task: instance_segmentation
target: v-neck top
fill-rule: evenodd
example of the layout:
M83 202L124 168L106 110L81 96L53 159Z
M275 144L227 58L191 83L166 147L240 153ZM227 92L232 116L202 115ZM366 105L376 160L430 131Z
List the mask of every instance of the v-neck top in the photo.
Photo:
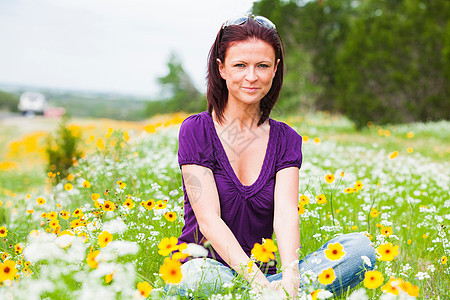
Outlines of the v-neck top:
M252 249L255 243L262 243L262 238L271 239L273 234L274 204L274 194L276 174L279 170L289 167L301 167L302 161L302 138L296 131L286 124L269 118L270 131L265 156L258 178L250 185L243 185L238 178L231 165L221 141L217 133L212 117L208 111L204 111L198 114L191 115L182 122L179 132L178 162L180 167L186 164L194 164L209 168L213 173L219 197L221 218L233 233L246 254L250 257ZM184 218L185 222L178 242L193 243L203 245L206 240L200 231L199 226L187 194L183 177L184 207ZM275 274L277 270L275 261L270 264L262 264L261 269L269 274ZM227 266L226 262L210 246L208 257L216 260ZM238 143L251 143L252 139L240 139ZM232 122L224 130L232 131Z

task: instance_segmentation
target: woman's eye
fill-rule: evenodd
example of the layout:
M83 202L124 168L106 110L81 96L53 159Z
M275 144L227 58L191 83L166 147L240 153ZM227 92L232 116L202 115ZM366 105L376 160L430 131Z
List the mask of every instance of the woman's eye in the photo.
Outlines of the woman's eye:
M241 68L246 66L243 64L236 64L235 67L238 67Z
M258 67L263 68L267 68L270 66L266 64L261 64L259 65L258 66Z

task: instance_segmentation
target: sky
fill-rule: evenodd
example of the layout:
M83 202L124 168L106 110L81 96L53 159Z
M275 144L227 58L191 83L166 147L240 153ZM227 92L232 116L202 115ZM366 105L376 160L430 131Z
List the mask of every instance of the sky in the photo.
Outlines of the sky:
M250 12L253 0L76 0L0 0L0 84L25 85L48 88L118 93L155 97L163 92L156 79L167 74L167 63L171 53L176 53L198 89L204 93L205 89L206 61L209 50L222 23L232 17Z

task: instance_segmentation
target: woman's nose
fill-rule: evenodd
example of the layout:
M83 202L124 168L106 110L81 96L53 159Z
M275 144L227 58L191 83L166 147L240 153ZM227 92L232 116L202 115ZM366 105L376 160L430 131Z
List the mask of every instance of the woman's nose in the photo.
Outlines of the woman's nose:
M256 73L255 68L250 67L250 69L249 67L247 73L245 77L247 81L252 82L257 80L258 78L257 74Z

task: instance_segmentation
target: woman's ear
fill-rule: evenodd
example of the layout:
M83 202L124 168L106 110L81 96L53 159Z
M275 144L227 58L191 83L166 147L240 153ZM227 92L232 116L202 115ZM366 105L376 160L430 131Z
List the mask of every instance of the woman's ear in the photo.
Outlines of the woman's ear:
M217 57L216 61L218 65L218 68L220 76L225 80L225 75L223 69L224 69L224 65L222 61L218 58Z
M280 61L280 59L278 59L275 65L274 72L273 73L273 77L271 78L274 78L276 74L277 69Z

